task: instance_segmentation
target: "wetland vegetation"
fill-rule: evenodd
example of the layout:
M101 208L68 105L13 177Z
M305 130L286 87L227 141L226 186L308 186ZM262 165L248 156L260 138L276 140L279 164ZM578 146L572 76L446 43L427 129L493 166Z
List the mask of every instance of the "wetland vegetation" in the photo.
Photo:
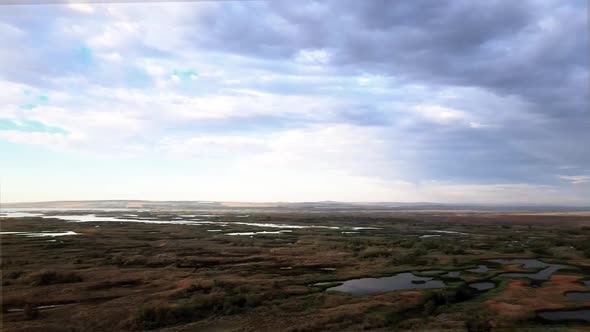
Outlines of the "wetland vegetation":
M337 330L483 330L520 327L577 328L589 323L590 217L586 214L522 214L439 211L390 212L224 211L82 211L7 213L1 220L2 278L2 318L4 331L134 331L147 330L170 331L314 331Z

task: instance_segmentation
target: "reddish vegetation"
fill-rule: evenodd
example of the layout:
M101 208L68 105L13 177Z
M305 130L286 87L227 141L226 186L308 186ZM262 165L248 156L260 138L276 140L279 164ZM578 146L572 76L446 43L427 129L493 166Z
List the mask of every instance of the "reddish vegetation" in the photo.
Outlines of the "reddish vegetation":
M405 292L400 292L399 294L403 299L404 302L410 306L414 306L418 304L422 298L423 297L421 292L416 291L403 291Z
M80 234L89 235L94 235L98 233L98 230L95 228L86 228L84 229L76 229L75 232Z
M568 264L582 266L590 266L590 261L587 259L572 259L567 262Z
M512 320L525 319L531 317L536 310L545 309L561 309L569 307L579 306L580 302L569 301L563 294L568 291L586 291L587 289L579 283L581 276L569 275L553 275L551 279L544 283L542 287L534 288L527 285L525 281L521 280L513 280L509 281L506 287L499 295L492 299L486 301L488 308L497 315L497 321L504 321L508 318Z
M506 271L515 272L527 272L526 268L525 270L521 265L507 265L502 268Z

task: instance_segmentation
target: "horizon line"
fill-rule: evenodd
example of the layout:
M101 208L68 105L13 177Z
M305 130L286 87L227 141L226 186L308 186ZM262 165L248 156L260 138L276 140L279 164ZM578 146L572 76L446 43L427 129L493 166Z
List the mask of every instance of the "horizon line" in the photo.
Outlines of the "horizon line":
M305 201L254 201L232 200L161 200L139 199L103 199L73 200L65 199L63 200L29 201L2 202L2 206L13 205L36 204L63 203L79 203L102 202L135 202L158 203L170 203L174 202L185 203L208 204L215 203L233 203L256 204L315 204L322 203L345 204L390 204L417 205L421 204L426 205L434 205L455 206L459 205L468 206L510 207L567 207L590 208L590 203L585 205L581 204L558 204L536 203L532 202L524 203L479 203L457 202L412 201L347 201L327 200Z

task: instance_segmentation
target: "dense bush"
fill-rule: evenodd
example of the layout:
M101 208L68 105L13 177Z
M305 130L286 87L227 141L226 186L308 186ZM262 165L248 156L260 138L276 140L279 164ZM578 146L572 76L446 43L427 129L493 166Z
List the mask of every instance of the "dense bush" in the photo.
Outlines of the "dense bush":
M31 304L25 304L24 308L23 309L23 318L27 320L29 320L34 319L38 317L38 310L36 306Z
M428 260L421 257L427 254L426 250L422 248L418 248L406 253L399 253L394 255L392 259L392 263L401 265L405 264L409 264L416 265L425 264Z
M360 259L361 258L370 258L385 257L389 257L393 254L391 252L385 249L373 248L369 248L364 250L359 254Z
M195 293L209 294L211 290L211 288L209 287L204 287L206 286L192 284L186 289L184 291L185 296L191 295Z
M133 326L138 329L153 329L198 320L215 315L232 315L257 306L261 304L264 297L255 292L247 293L247 289L235 287L228 283L216 280L212 288L198 285L191 285L181 292L177 302L171 304L167 303L158 303L146 305L141 308L137 314L133 322Z
M428 291L424 293L423 302L423 313L426 315L430 315L436 311L440 307L448 305L455 303L466 301L470 299L475 296L474 291L470 289L465 286L457 289L446 289L440 290Z
M183 322L190 321L191 319L198 318L198 311L192 310L193 308L186 306L176 306L162 304L158 305L146 305L141 308L136 318L136 327L143 329L151 329Z
M547 244L542 242L535 242L531 244L530 249L532 252L538 255L549 255Z
M438 239L427 239L429 240L422 241L422 243L421 245L424 249L429 250L437 249L441 246L442 242Z
M460 247L451 245L445 245L445 246L441 248L441 251L446 254L459 255L464 254L466 253L464 249Z
M71 272L45 271L42 271L37 273L31 274L28 278L30 284L34 286L67 283L79 282L83 280L78 274Z
M500 247L497 249L499 252L506 253L521 253L525 251L524 248L523 248L519 246L502 246L504 247Z
M482 315L477 314L475 315L471 315L469 319L465 322L465 326L468 332L487 332L492 330L492 327L488 316Z
M4 278L13 279L18 279L24 273L21 271L13 271L9 273L7 273L4 277Z
M417 243L416 239L408 239L406 240L401 242L400 245L401 247L406 248L413 248L416 243Z

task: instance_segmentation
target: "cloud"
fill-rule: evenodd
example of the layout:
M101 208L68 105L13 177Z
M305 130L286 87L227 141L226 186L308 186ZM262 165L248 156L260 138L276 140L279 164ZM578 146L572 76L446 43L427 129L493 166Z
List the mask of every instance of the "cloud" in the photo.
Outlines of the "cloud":
M220 2L68 5L58 6L7 6L0 32L5 47L0 50L0 61L5 64L0 71L0 115L12 127L0 133L1 140L22 146L32 145L58 149L60 154L85 152L118 158L147 158L154 154L177 162L206 161L208 167L254 179L290 177L289 184L303 193L306 183L325 180L334 190L317 185L318 196L355 197L337 194L342 190L367 191L370 197L398 199L405 192L415 200L476 199L499 201L504 192L514 199L547 201L551 198L573 201L589 197L580 184L590 168L590 155L582 142L590 142L587 21L584 2L495 0L483 2L459 0L448 3L431 0L403 1L324 1ZM281 187L269 185L278 196ZM300 192L288 197L303 197Z
M49 126L37 121L25 119L6 119L0 118L0 131L12 131L35 132L39 132L56 133L67 134L68 132L62 128Z
M467 116L468 115L464 112L454 109L437 105L414 105L414 110L426 119L437 123L444 124L449 124L453 122L464 121Z
M165 138L158 142L156 149L161 151L161 153L178 158L192 158L196 157L203 158L222 158L220 159L235 158L241 155L251 155L268 149L267 142L261 139L242 136L225 136L217 135L215 136L195 136L182 139L176 138Z
M324 50L316 50L312 49L310 50L304 49L299 51L298 51L295 57L296 62L308 65L324 65L330 62L331 55L328 51Z
M41 145L50 147L57 150L65 150L70 146L72 139L68 134L57 132L52 132L21 130L0 130L0 138L14 143L30 145Z
M571 176L559 175L561 176L557 176L562 180L571 182L573 184L581 184L590 183L590 175L579 175Z
M72 10L86 14L90 14L94 13L94 9L91 5L84 3L69 3L68 6Z

